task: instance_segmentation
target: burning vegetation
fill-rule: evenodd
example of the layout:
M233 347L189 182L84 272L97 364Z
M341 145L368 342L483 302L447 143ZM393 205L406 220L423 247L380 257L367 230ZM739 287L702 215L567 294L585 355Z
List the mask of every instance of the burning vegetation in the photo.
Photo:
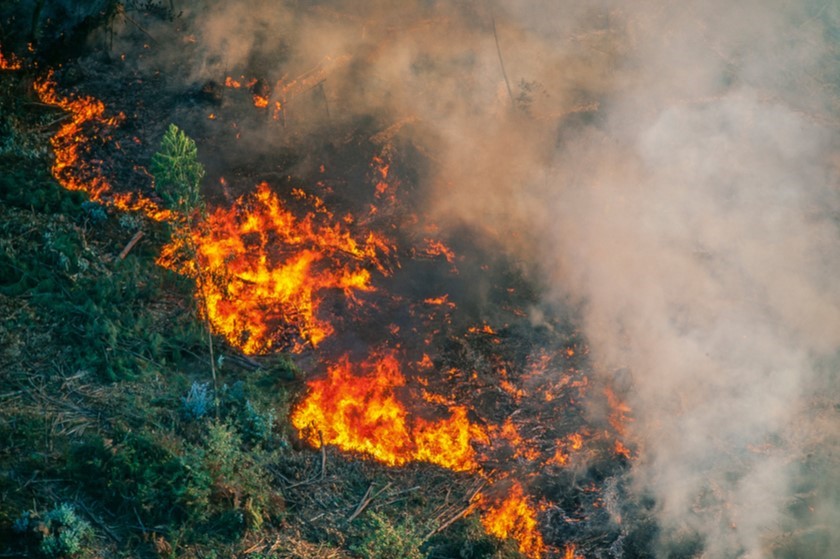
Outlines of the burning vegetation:
M157 555L199 554L222 541L231 554L294 557L429 557L563 559L703 556L706 540L692 532L661 543L660 510L667 502L636 491L630 468L651 459L637 437L640 423L632 376L592 358L580 325L592 318L570 303L546 304L541 265L531 263L534 237L522 236L504 220L533 203L517 193L519 178L533 182L556 153L523 154L510 146L532 133L561 153L569 129L594 115L616 85L588 75L563 95L561 113L551 107L549 92L536 82L509 83L496 17L477 8L409 21L368 14L367 19L321 3L282 4L295 26L341 31L328 55L300 35L295 46L256 32L252 42L215 34L228 26L201 12L180 14L161 2L116 4L101 13L103 29L122 37L104 58L83 57L77 66L39 59L37 44L26 55L0 51L0 79L18 74L40 110L55 111L31 127L49 143L49 169L55 182L88 204L75 225L50 226L43 236L52 276L12 259L34 230L8 227L0 305L17 305L8 314L24 325L33 306L66 295L73 316L90 318L89 334L67 320L60 327L95 346L109 364L131 360L139 380L136 396L161 408L138 435L139 414L107 419L107 390L80 388L87 369L18 379L11 402L30 397L52 420L43 455L71 455L70 465L24 485L67 478L75 485L38 494L77 498L78 507L35 507L16 519L0 504L0 534L19 533L16 551L48 547L82 512L117 548L133 540ZM203 180L195 206L171 204L150 170L161 128L172 121L195 137ZM593 28L574 39L587 53L565 63L613 69L632 30L615 31L607 15L579 17ZM119 297L147 292L162 320L137 319L136 337L149 328L148 348L121 340L121 327L141 311L119 309ZM216 45L189 78L173 76L171 65L185 59L160 53L156 32L196 55L199 43ZM434 46L463 17L465 42L488 39L496 45L489 62L468 49L451 57ZM130 285L78 297L77 285L95 285L95 275L131 277L139 261L152 268ZM410 59L411 79L402 84L394 67L413 50L394 37L414 34L429 50ZM513 195L487 201L459 183L504 182ZM150 395L173 367L179 367L178 395ZM726 501L718 487L691 503L705 519L707 502ZM490 112L459 106L489 87ZM179 325L177 347L156 329L167 320ZM210 351L197 341L195 316L206 324ZM458 96L439 96L427 83L450 83ZM88 471L115 481L104 489L84 478ZM484 81L473 77L498 64L501 78ZM481 125L506 140L482 145ZM673 405L681 421L690 413L690 398ZM229 65L218 50L248 51ZM461 133L489 156L462 149ZM773 454L776 446L749 446L754 455ZM108 522L129 519L131 528L113 531ZM78 238L84 249L72 254L66 238ZM67 519L65 527L49 524L60 511ZM205 37L190 27L206 18ZM53 453L55 432L67 445ZM803 488L802 507L816 510ZM182 404L178 412L162 409L166 402ZM203 377L209 356L213 384ZM537 53L548 38L529 43ZM64 393L60 403L44 387ZM431 147L447 141L452 153ZM526 26L501 30L525 34ZM100 315L116 316L98 327Z
M324 373L308 381L305 392L289 417L302 440L317 449L329 446L392 466L425 463L476 476L493 489L475 494L451 521L476 513L487 535L514 540L520 554L535 559L551 553L574 557L574 543L545 536L544 520L552 509L551 496L543 490L528 494L545 472L574 465L588 438L591 451L629 456L630 451L615 437L613 450L607 447L608 434L593 436L590 426L569 432L570 424L546 430L547 417L567 414L586 395L587 377L572 367L568 376L557 373L578 360L575 347L534 354L534 346L508 322L501 331L486 322L470 326L452 318L460 306L449 293L430 295L423 286L417 294L390 292L389 284L399 286L402 280L399 253L416 255L413 273L423 264L456 287L461 280L457 263L463 260L443 240L428 236L434 225L419 234L397 228L396 221L418 222L419 217L403 209L400 181L394 173L393 145L371 158L369 202L356 204L368 214L361 219L344 210L339 216L324 198L298 186L285 189L285 199L266 181L228 206L221 205L202 215L184 216L165 208L150 195L113 190L106 166L94 155L114 140L125 115L108 116L104 103L88 95L59 95L55 78L51 72L33 86L42 102L65 110L70 118L50 139L56 159L51 171L61 185L121 211L138 211L179 231L162 250L156 262L164 267L195 280L197 305L215 333L244 355L264 355L284 350L302 353L323 352ZM379 349L360 359L349 353L331 357L347 335L347 328L373 329L378 313L396 320L386 329L389 349ZM615 408L610 420L614 438L630 411L609 392L608 402ZM514 288L499 286L498 292L512 310L506 320L522 322ZM338 300L350 319L327 312L325 303ZM242 85L228 77L225 85L234 89ZM399 248L406 243L417 245L408 252Z

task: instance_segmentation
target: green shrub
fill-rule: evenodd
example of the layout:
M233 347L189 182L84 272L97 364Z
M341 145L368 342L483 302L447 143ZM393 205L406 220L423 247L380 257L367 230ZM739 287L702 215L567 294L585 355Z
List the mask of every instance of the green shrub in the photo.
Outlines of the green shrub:
M80 556L93 538L93 530L88 522L78 517L72 505L64 503L46 513L42 518L36 513L29 511L22 514L13 525L13 531L25 537L37 539L39 551L46 557L71 557Z
M83 551L85 546L93 538L93 532L88 522L78 517L71 505L65 503L45 514L44 519L44 524L46 528L40 547L41 552L48 557L71 556L79 555Z
M370 513L367 518L368 528L366 535L359 544L352 546L353 551L366 559L422 559L424 555L420 548L423 542L422 538L416 529L408 521L395 525L383 515L376 513Z

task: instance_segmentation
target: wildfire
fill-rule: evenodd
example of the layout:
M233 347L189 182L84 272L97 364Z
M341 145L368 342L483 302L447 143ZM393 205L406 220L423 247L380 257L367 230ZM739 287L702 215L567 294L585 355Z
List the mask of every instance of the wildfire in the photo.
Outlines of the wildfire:
M302 341L316 346L334 331L332 325L319 316L319 308L326 291L339 290L353 303L357 292L374 291L366 264L386 273L380 257L392 251L390 245L383 239L370 232L363 241L358 241L338 223L329 222L333 215L324 209L323 202L313 197L316 208L301 218L296 217L271 190L267 183L261 183L252 195L239 198L231 208L218 208L190 234L196 257L183 262L179 257L183 247L174 242L163 249L159 264L198 279L200 302L214 330L247 354L263 353L280 347L289 342L287 327L292 326ZM304 347L298 343L294 349L300 350Z
M514 481L505 498L499 503L492 503L483 498L482 503L485 509L481 516L481 522L486 532L502 539L513 538L518 542L519 551L530 558L538 558L547 550L542 536L538 529L537 511L525 495L522 485L518 481Z
M331 294L342 294L350 306L360 303L360 294L376 291L373 274L390 275L389 260L396 250L390 240L376 233L354 234L360 223L349 213L336 218L321 198L295 188L286 203L264 182L251 194L238 198L230 208L217 208L163 248L158 264L196 279L198 302L213 331L247 354L265 353L288 347L296 351L319 345L336 330L321 308ZM382 352L356 364L347 355L327 365L326 378L309 381L306 397L297 405L289 418L304 440L316 447L329 443L345 451L361 453L392 466L422 461L460 472L473 472L489 478L484 444L510 452L519 469L566 465L593 432L552 433L550 439L528 440L539 435L527 422L484 418L479 426L467 406L458 404L455 395L443 396L430 390L428 380L418 379L420 389L410 387L397 352ZM138 194L117 192L91 155L94 141L107 141L107 132L121 121L122 115L108 116L103 103L89 96L59 96L52 73L33 85L41 101L70 113L51 141L56 159L51 172L64 188L87 192L91 199L124 210L140 210L155 220L168 220L186 228L185 220ZM479 496L474 506L487 533L517 541L520 552L535 559L548 551L538 525L538 507L519 482L504 480L510 490L496 497ZM569 375L551 383L538 377L559 367L555 356L563 356L563 364L577 356L575 347L556 354L544 352L531 356L523 378L510 366L492 368L499 376L497 393L515 403L536 396L550 403L572 388L583 397L588 378ZM375 198L384 204L395 204L400 182L393 173L387 148L370 165ZM412 363L413 372L431 373L437 364L453 378L467 378L470 367L451 366L430 349L436 361L426 354ZM413 254L454 264L457 254L442 242L426 236ZM604 392L611 411L609 419L615 434L622 436L632 410L608 389ZM291 95L291 84L269 96L266 87L255 92L256 80L246 84L228 77L224 85L233 88L249 87L256 107L270 107L270 99ZM467 329L467 337L503 347L508 324L500 333L485 322ZM457 306L446 295L421 299L433 321ZM571 543L562 550L550 549L568 559L582 559ZM616 437L614 452L629 459L632 452ZM0 69L14 69L19 60L0 56ZM394 324L383 328L399 341L401 327ZM275 118L283 109L279 101L274 101ZM525 392L522 378L532 379ZM417 331L403 326L402 332Z
M316 447L322 443L333 444L344 450L364 453L392 466L415 461L429 462L456 471L475 471L478 467L472 442L487 442L487 434L483 429L469 421L466 408L462 406L449 406L447 418L427 420L409 412L399 397L406 383L399 361L392 352L366 360L356 368L346 356L328 368L326 379L310 381L308 395L292 413L291 420L303 438Z
M60 108L69 113L70 117L50 139L55 157L52 172L55 179L66 189L86 192L92 201L97 201L124 211L141 211L151 218L160 221L169 219L172 215L170 211L161 208L154 202L135 193L115 193L111 184L98 168L81 155L90 151L95 135L85 132L89 128L108 130L120 122L122 115L111 117L105 116L105 107L102 102L89 96L69 97L62 96L57 93L53 74L51 70L45 78L34 82L34 89L43 103Z

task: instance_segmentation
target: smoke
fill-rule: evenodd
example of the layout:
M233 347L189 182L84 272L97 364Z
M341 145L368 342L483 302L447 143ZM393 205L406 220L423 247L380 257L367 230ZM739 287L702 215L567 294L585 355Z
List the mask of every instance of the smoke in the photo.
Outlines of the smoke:
M821 557L831 553L838 507L837 492L819 493L836 482L837 390L829 388L837 368L836 352L840 343L840 255L834 114L825 111L835 101L821 65L832 47L822 42L824 22L801 6L749 3L737 6L694 4L671 9L645 4L614 16L609 28L581 28L583 36L614 48L596 61L564 68L567 83L591 84L599 108L590 119L562 119L556 144L513 118L505 123L514 130L491 129L462 142L442 170L438 195L443 213L497 231L500 239L513 239L512 252L527 256L551 291L550 299L580 303L597 369L608 378L614 370L629 370L630 383L624 387L636 419L630 428L640 450L631 472L639 494L653 496L661 534L657 555L721 557ZM531 74L537 80L551 80L549 67ZM568 57L587 56L567 49Z
M420 178L428 208L441 222L492 237L545 287L546 308L560 303L579 307L597 375L618 388L634 410L629 432L638 449L630 474L638 499L652 497L660 530L657 557L822 557L840 544L833 528L839 521L837 376L840 341L840 273L836 57L840 12L831 3L774 1L658 3L542 1L486 2L264 2L194 2L179 20L190 40L182 44L192 58L184 79L196 83L230 73L259 74L289 83L317 70L332 126L370 115L426 156L430 165ZM261 138L288 135L291 130L323 133L324 122L294 117L311 95L308 88L283 99L292 125L261 129ZM149 65L182 60L183 54L164 49L146 56Z

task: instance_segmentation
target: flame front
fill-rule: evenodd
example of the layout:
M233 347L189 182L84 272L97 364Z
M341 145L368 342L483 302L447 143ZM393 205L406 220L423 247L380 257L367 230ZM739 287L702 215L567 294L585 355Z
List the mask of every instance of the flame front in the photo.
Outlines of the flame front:
M200 302L214 330L247 354L266 353L289 342L289 327L293 328L302 342L315 347L334 331L333 326L319 315L319 308L326 290L339 290L353 303L357 292L372 291L370 267L387 272L379 257L391 250L386 240L370 232L364 241L358 241L338 223L331 223L333 217L324 207L320 199L309 200L317 207L300 219L287 208L266 183L261 183L252 195L239 198L231 208L218 208L190 233L196 257L185 261L178 257L184 247L174 242L163 249L159 264L197 279ZM294 349L301 350L304 346L298 343Z
M59 95L56 91L56 84L51 70L45 79L37 80L33 86L41 101L48 105L60 108L69 113L70 117L50 139L55 158L52 170L53 177L66 189L86 192L92 201L100 202L124 211L141 211L151 218L160 221L170 219L172 215L170 211L161 208L153 201L135 193L119 193L114 191L111 184L98 168L81 155L90 152L92 140L98 135L84 132L89 126L105 130L114 126L122 119L122 115L111 117L105 116L105 105L100 101L88 96L71 97Z
M305 439L316 447L322 443L333 444L344 450L364 453L392 466L417 461L433 463L455 471L473 471L478 468L473 442L487 442L487 434L483 429L469 421L466 408L462 406L449 406L448 417L440 419L427 419L411 414L398 396L407 383L395 354L387 353L363 362L356 371L347 356L328 368L326 379L310 381L308 395L292 413L291 421Z
M520 553L532 558L539 558L547 549L538 527L537 511L525 495L522 485L515 480L503 500L499 503L485 504L485 509L481 516L481 522L486 532L502 539L513 538L517 540Z

